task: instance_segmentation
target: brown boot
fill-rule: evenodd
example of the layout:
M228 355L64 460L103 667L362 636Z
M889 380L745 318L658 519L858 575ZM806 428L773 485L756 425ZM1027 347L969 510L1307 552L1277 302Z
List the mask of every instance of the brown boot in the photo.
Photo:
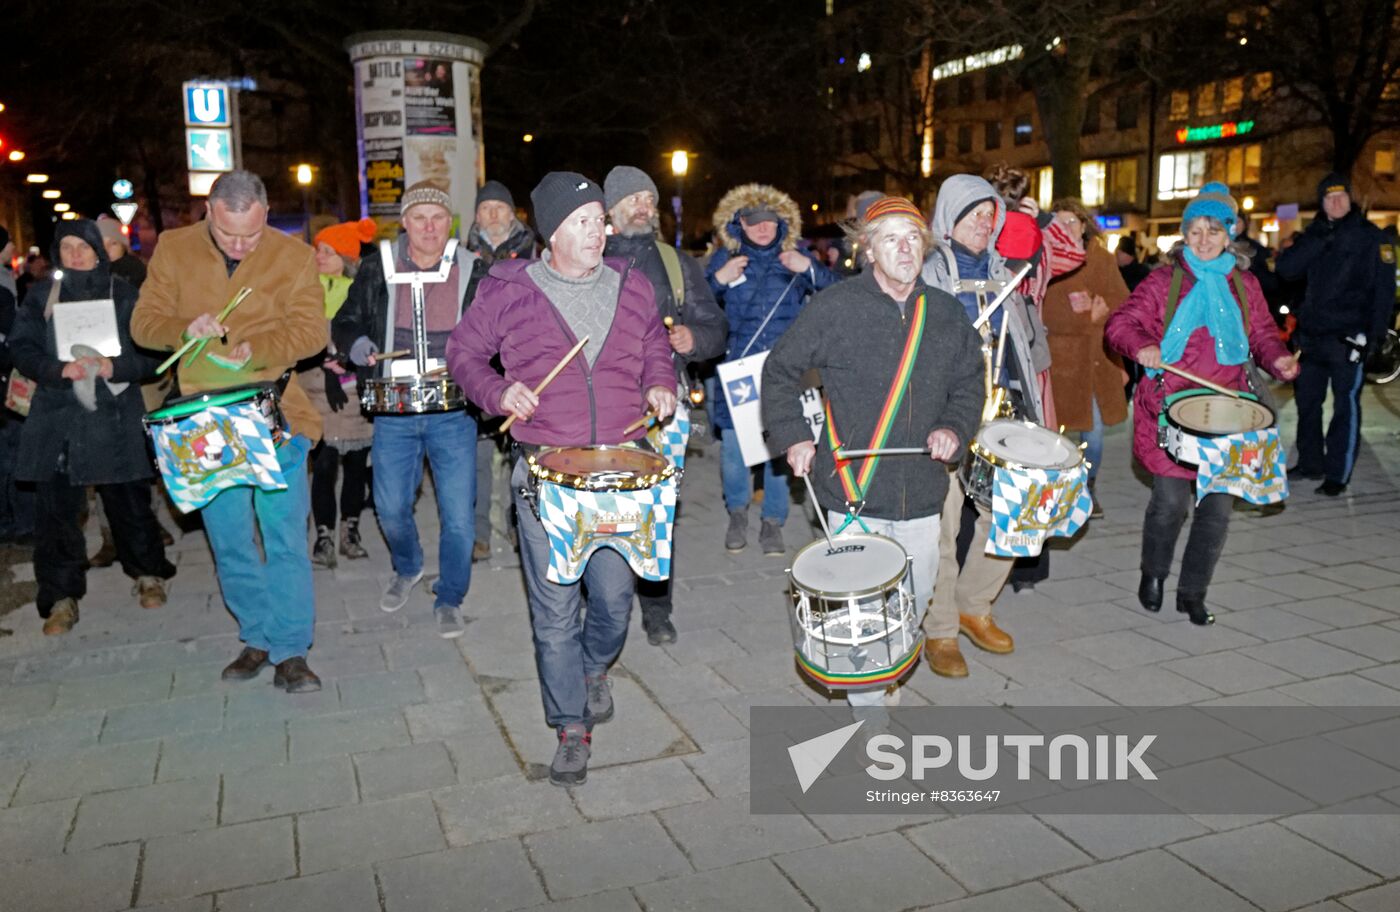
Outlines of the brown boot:
M990 615L975 616L959 614L961 632L969 637L973 643L983 650L998 654L1011 653L1014 649L1014 642L1011 636L999 628Z
M155 576L140 576L137 581L133 593L138 596L140 606L144 609L153 609L163 607L168 601L163 579Z
M69 598L60 599L52 608L50 615L43 623L43 633L47 636L63 635L69 632L78 621L79 617L78 603L75 599Z
M261 669L268 661L268 652L250 647L245 646L237 658L222 670L221 680L247 680L256 677Z
M299 656L287 659L275 666L274 686L289 694L314 692L322 690L322 681L308 666L305 658Z
M937 674L944 677L957 678L967 677L969 673L965 660L962 655L956 638L932 638L926 641L925 654L931 669Z

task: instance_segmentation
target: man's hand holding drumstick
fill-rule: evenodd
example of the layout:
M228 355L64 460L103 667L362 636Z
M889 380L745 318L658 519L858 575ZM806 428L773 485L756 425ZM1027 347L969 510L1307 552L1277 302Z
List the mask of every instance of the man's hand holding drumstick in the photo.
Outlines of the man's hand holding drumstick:
M589 340L589 336L584 336L571 348L539 383L532 389L519 381L513 382L502 394L499 405L499 411L508 416L502 426L501 431L508 430L516 420L521 419L528 421L533 415L539 404L539 395L573 358L581 351Z

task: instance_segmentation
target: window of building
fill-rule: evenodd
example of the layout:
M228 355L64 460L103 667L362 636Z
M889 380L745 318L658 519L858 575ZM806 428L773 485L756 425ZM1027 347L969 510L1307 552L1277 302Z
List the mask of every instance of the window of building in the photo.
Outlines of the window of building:
M1273 86L1272 72L1255 73L1252 79L1250 90L1250 99L1256 101L1264 99L1271 93Z
M1196 112L1198 116L1207 117L1216 115L1220 112L1217 100L1217 84L1212 82L1198 86L1196 98Z
M1261 182L1262 162L1262 145L1254 144L1245 147L1244 163L1243 168L1242 185L1249 186L1257 185Z
M1238 110L1242 105L1244 98L1244 77L1238 77L1224 81L1221 102L1221 109L1222 113Z
M1170 120L1187 120L1190 116L1190 92L1183 90L1176 90L1171 93L1170 114Z
M1033 130L1032 117L1028 114L1016 116L1013 129L1014 137L1014 145L1019 146L1030 144L1033 137Z
M1034 174L1036 187L1035 193L1038 204L1042 210L1048 210L1054 199L1053 194L1053 167L1046 166L1038 169Z
M984 71L984 100L989 101L1000 100L1003 90L1003 83L1000 69L993 68Z
M947 153L946 130L940 129L934 133L934 149L933 154L935 161L940 161L946 158Z
M1080 172L1080 196L1085 205L1090 207L1102 205L1105 201L1106 165L1105 161L1090 161L1081 163Z
M1204 182L1207 166L1207 155L1205 151L1184 152L1163 154L1159 160L1157 198L1161 200L1184 199L1192 197Z
M957 149L960 154L969 154L972 150L972 139L973 131L971 125L964 124L957 127Z
M936 82L934 89L934 103L936 109L945 109L951 105L953 94L951 81L944 79Z
M1107 171L1106 202L1133 205L1137 205L1137 160L1136 157L1109 161Z
M974 101L974 75L969 74L961 77L957 80L957 105L962 106L970 104Z
M1132 91L1119 96L1116 101L1115 123L1118 130L1131 130L1136 128L1138 123L1138 116L1139 96Z
M1388 177L1394 177L1396 173L1396 149L1394 145L1385 144L1377 147L1375 151L1373 171L1377 176Z
M990 151L999 149L1001 145L1001 138L1002 126L1000 121L989 121L985 123L984 132L984 149Z
M1098 95L1092 95L1086 101L1084 118L1081 128L1081 135L1089 135L1098 134L1100 127L1100 99Z

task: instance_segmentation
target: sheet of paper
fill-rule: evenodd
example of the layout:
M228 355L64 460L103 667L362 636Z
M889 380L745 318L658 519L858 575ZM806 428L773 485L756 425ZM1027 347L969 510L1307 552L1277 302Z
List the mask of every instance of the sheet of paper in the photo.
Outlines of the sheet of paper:
M110 299L54 303L53 323L57 345L58 358L65 361L77 360L72 353L73 344L86 345L109 357L119 356L122 351L117 325L114 301Z
M394 378L418 376L416 360L412 358L402 358L390 361L390 377ZM425 371L431 371L443 365L443 360L435 358L427 358L425 366Z

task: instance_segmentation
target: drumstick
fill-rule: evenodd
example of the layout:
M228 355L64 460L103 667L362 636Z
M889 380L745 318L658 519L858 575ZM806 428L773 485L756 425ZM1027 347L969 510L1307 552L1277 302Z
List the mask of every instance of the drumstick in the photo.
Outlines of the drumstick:
M625 435L647 424L657 417L657 412L648 410L643 416L626 427L622 433Z
M207 337L189 339L165 361L157 367L156 374L161 374L167 370L197 344L207 344ZM244 286L216 317L216 322L222 322L236 306L252 293L252 289Z
M822 508L816 496L815 491L810 476L810 470L802 476L805 482L821 528L825 536L829 549L834 549L834 545L831 533Z
M844 460L865 457L893 455L929 455L930 451L928 448L901 447L890 447L886 448L862 449L852 449L838 448L833 455L839 460Z
M668 331L673 328L675 322L673 318L669 316L663 318L663 323Z
M589 340L589 336L584 336L560 360L532 391L537 397L543 390L582 349ZM513 413L502 423L501 432L508 430L516 419L517 415Z
M446 365L428 370L423 376L428 377L440 375L447 373L449 369Z
M1161 368L1182 378L1219 393L1239 399L1245 398L1241 393L1205 379L1167 363L1163 363Z
M412 349L404 348L374 355L375 361L377 362L390 360L404 356L412 353Z

